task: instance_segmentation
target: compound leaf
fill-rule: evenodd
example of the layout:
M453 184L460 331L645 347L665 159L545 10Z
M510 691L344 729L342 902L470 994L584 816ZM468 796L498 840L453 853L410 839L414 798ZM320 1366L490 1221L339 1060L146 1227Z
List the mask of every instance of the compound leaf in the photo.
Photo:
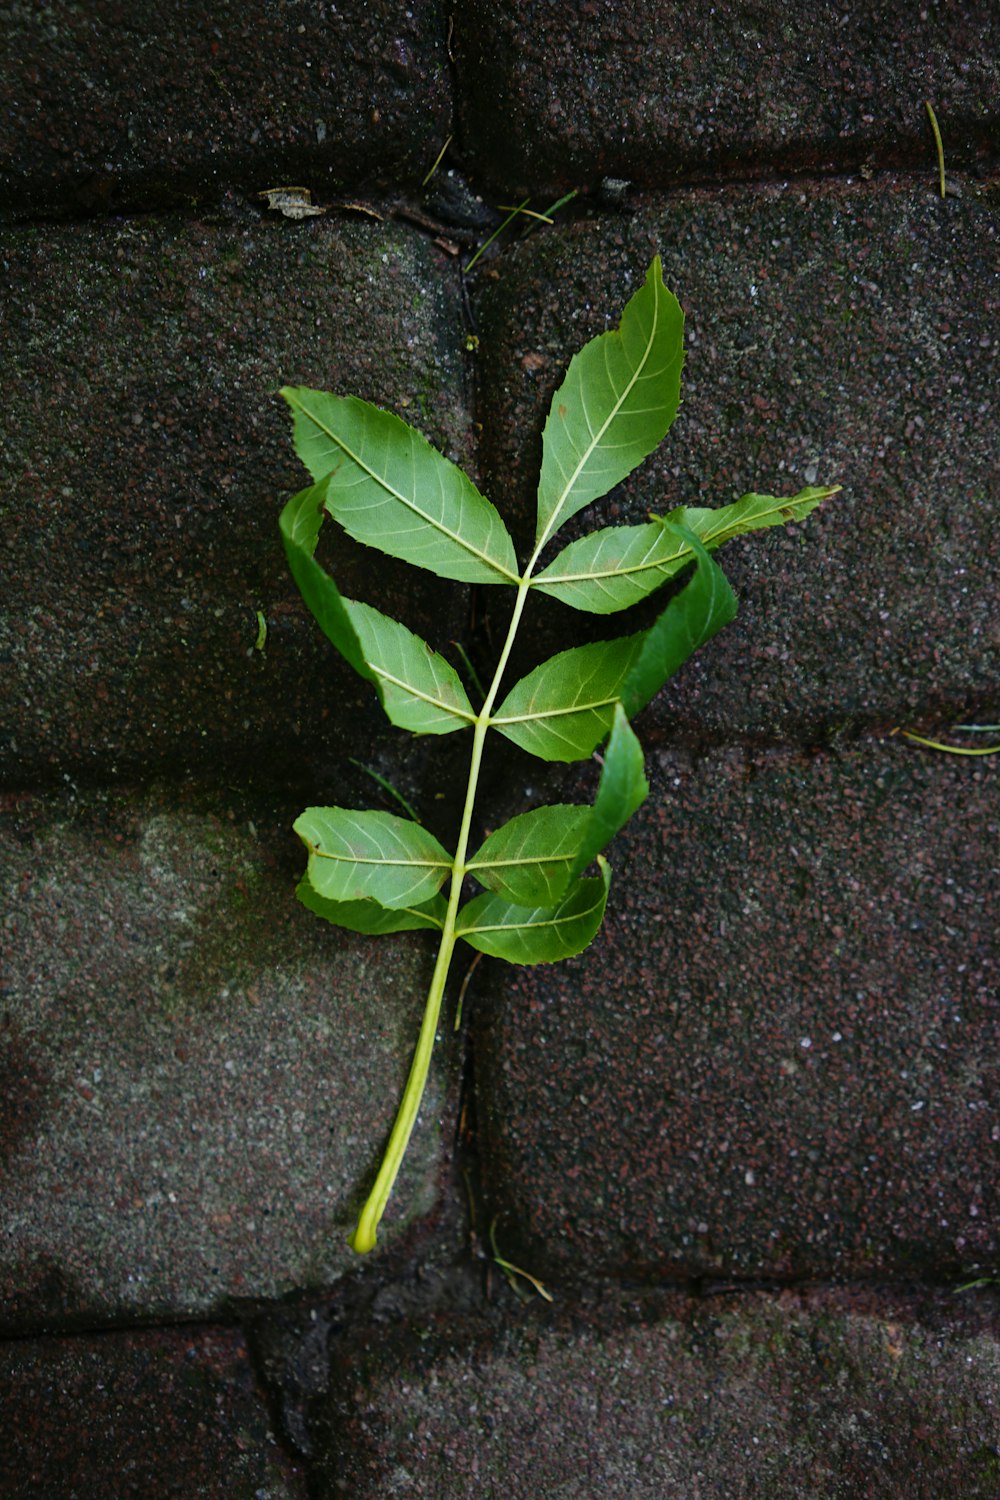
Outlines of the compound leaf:
M640 632L632 636L576 647L560 653L541 664L516 684L491 719L492 727L521 748L547 761L573 761L587 757L608 731L625 682L642 654L646 633Z
M591 811L585 806L557 804L544 806L516 815L487 838L467 866L467 870L486 887L518 906L553 906L564 893Z
M455 669L407 627L363 603L344 599L343 604L377 686L384 710L393 724L417 734L444 734L468 727L476 715Z
M610 881L610 869L604 858L599 858L600 878L577 880L556 906L531 908L512 904L491 892L473 899L459 913L456 934L479 951L518 964L528 965L558 961L579 953L588 946L599 929L605 909Z
M393 414L354 397L343 397L302 387L284 387L280 392L293 411L295 449L316 481L325 483L325 507L354 539L446 578L469 583L516 583L519 575L513 542L499 514L463 471L435 450L420 433Z
M724 574L691 531L664 520L660 525L675 532L686 541L697 560L696 571L684 588L669 603L649 630L644 633L642 647L629 669L621 688L621 703L630 718L640 711L689 657L735 617L737 610L736 598Z
M642 288L626 303L619 328L592 339L571 361L564 381L555 394L543 434L543 455L539 485L536 542L540 547L575 513L623 479L656 448L672 422L678 406L683 349L683 314L675 298L664 286L660 259L655 257Z
M288 564L305 602L326 636L345 659L364 678L377 684L378 680L368 664L344 601L333 580L315 560L314 554L323 517L322 509L325 487L321 484L302 490L288 501L281 513L279 524Z
M333 924L361 934L380 935L426 928L442 929L446 910L446 902L439 894L420 906L389 910L373 900L335 901L320 895L314 890L307 877L303 877L295 891L299 899L309 910Z
M309 883L318 896L337 902L371 900L391 909L418 906L435 896L451 872L452 859L432 834L411 821L386 812L314 807L306 809L292 826L309 851L307 874Z
M532 579L532 586L581 611L604 614L620 611L648 596L694 560L691 548L679 535L665 528L656 516L647 524L629 527L604 528L570 543L544 570ZM664 519L688 527L710 551L740 534L803 519L826 498L837 492L838 487L810 487L787 499L749 493L731 504L717 508L679 507Z

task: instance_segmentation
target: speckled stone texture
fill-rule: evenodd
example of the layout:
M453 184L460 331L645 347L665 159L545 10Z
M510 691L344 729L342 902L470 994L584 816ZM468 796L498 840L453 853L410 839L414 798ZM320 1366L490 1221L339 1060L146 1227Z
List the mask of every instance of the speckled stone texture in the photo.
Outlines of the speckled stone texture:
M230 217L210 223L149 218L66 228L25 228L0 234L5 302L2 364L7 416L0 454L0 661L0 783L17 787L65 773L99 778L266 770L272 782L349 752L364 757L386 725L373 693L335 654L303 606L284 560L276 523L282 501L309 480L292 451L288 410L275 393L282 384L305 384L361 396L407 415L456 462L470 458L472 421L465 404L460 299L454 264L414 231L364 218L294 224L234 202ZM321 555L348 596L366 598L442 644L462 632L468 592L372 554L342 536L321 538ZM258 610L267 624L260 651Z
M618 1278L920 1275L960 1277L989 1272L997 1256L997 1053L1000 977L996 922L1000 812L995 770L895 741L812 755L789 751L754 757L736 749L694 758L664 753L649 759L651 798L611 849L616 875L604 928L586 956L551 968L494 970L476 1008L482 1157L491 1203L513 1258L570 1285L584 1272Z
M79 799L11 797L1 828L3 962L0 969L4 1188L0 1245L0 1305L6 1330L199 1314L249 1299L331 1284L355 1261L345 1242L390 1128L416 1033L432 959L420 933L371 942L325 924L297 905L293 892L304 854L287 825L300 809L175 789ZM448 1080L455 1053L442 1045L414 1140L380 1239L396 1244L415 1220L433 1226L447 1167L455 1098Z
M686 355L680 412L664 443L635 476L567 525L554 546L600 524L636 523L679 504L721 505L749 491L788 495L811 483L843 485L843 491L800 527L742 538L719 554L740 600L740 617L670 683L643 720L643 742L742 737L802 741L854 723L897 724L903 716L959 717L996 702L1000 620L996 515L1000 506L997 363L999 298L996 191L965 183L962 199L942 201L926 188L903 181L688 192L638 211L539 235L506 255L481 298L480 397L492 416L483 439L484 482L496 502L517 512L522 540L532 531L543 416L571 352L616 321L656 252L686 314ZM553 602L534 606L531 652L627 632L619 617L585 617Z
M836 172L918 163L933 167L934 148L923 100L932 100L943 126L950 157L966 161L995 147L1000 136L1000 16L989 0L959 5L914 6L903 1L852 7L795 0L777 9L767 0L691 8L654 0L539 5L535 0L487 0L456 11L455 46L459 63L459 114L463 139L485 175L506 193L549 193L611 176L662 188L707 172L755 176L793 171Z
M657 1318L637 1303L615 1327L612 1298L606 1299L592 1324L565 1311L520 1313L512 1307L490 1324L443 1320L437 1327L359 1334L343 1354L342 1372L328 1407L324 1500L350 1494L360 1500L447 1496L449 1500L501 1495L513 1500L569 1500L600 1495L611 1500L742 1500L766 1495L769 1500L938 1500L949 1493L967 1500L994 1500L1000 1482L998 1389L1000 1349L985 1306L961 1300L831 1295L718 1298L665 1304Z
M0 88L6 103L0 123L0 214L23 218L201 203L235 185L249 192L306 179L323 202L361 184L420 181L448 132L451 112L444 7L436 0L408 9L380 0L347 0L326 4L186 0L184 5L127 7L108 0L44 5L18 0L0 7L4 45L0 67Z
M0 1347L0 1406L3 1412L3 1441L0 1445L0 1494L20 1500L171 1500L305 1500L303 1469L285 1456L274 1437L263 1395L255 1379L243 1337L236 1329L191 1328L8 1343Z

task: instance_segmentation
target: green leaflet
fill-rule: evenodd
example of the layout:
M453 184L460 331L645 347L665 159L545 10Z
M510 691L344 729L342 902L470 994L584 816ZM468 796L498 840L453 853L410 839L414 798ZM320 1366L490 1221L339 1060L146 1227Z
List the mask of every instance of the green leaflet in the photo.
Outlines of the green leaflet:
M467 727L474 721L475 715L458 674L443 657L436 653L418 636L396 621L363 603L343 600L346 612L377 685L385 712L393 723L416 734L444 734Z
M468 872L506 900L518 906L552 906L621 829L648 794L641 747L621 708L617 703L595 802L591 807L571 805L544 806L516 816L488 837L467 866Z
M302 490L288 501L281 513L279 525L289 567L305 602L326 636L345 659L362 677L374 683L382 697L377 678L368 665L343 599L334 582L313 557L323 516L322 509L325 486L321 484Z
M420 825L386 812L314 807L306 809L292 826L309 851L307 874L310 885L319 896L338 903L371 900L391 909L418 906L434 897L451 873L452 859L435 838Z
M573 648L553 656L519 681L490 720L493 727L520 748L545 760L569 762L587 757L608 732L626 680L643 651L646 635L644 631L635 635Z
M571 880L579 876L629 820L648 795L649 785L644 773L642 749L621 705L616 704L612 728L604 754L604 762L597 792L577 855L569 873Z
M289 564L304 599L327 637L359 674L374 684L383 707L391 722L414 733L444 734L467 727L475 716L459 677L449 663L406 627L368 605L343 598L332 579L313 558L323 514L322 508L325 486L321 483L300 492L289 501L282 513L280 525Z
M553 906L565 892L591 811L585 806L557 804L539 807L515 816L488 837L467 865L467 871L488 888L518 906Z
M296 893L300 901L312 912L333 924L357 933L369 935L380 935L427 928L440 930L443 925L446 903L440 895L416 908L387 909L373 900L335 901L318 895L305 875L297 886Z
M610 881L610 870L606 861L599 857L600 878L576 881L557 906L533 908L513 905L496 894L490 893L474 898L459 913L456 935L481 952L518 964L528 965L555 962L579 953L588 946L599 929L605 909Z
M624 710L630 718L640 711L689 657L736 616L737 601L723 573L692 532L664 520L661 525L674 531L687 542L697 559L696 571L684 588L667 606L645 636L641 651L622 684L621 699Z
M539 483L536 543L539 548L576 512L621 481L656 448L672 422L678 406L683 349L683 314L674 296L664 287L660 259L655 257L643 287L626 304L619 328L595 338L573 357L562 385L556 391L543 434L543 456Z
M693 561L692 549L681 537L664 526L661 518L653 517L648 524L626 527L603 528L571 543L532 581L532 586L582 611L604 614L620 611L648 596ZM804 519L822 500L837 492L837 488L810 487L787 499L749 493L730 505L714 508L679 507L664 519L686 526L711 550L740 534Z
M736 501L718 508L678 507L663 519L685 526L697 535L706 547L712 549L739 535L803 520L824 500L839 492L841 486L823 487L809 486L788 499L754 493L746 494Z
M492 725L515 744L544 760L572 761L589 755L610 727L618 700L629 718L634 717L693 652L735 616L737 602L723 574L694 534L665 520L658 524L678 534L697 559L697 571L677 596L670 601L649 631L575 648L555 655L518 682L491 719Z
M315 480L326 482L325 506L354 539L446 578L468 583L517 583L519 574L513 543L498 513L461 470L433 448L424 437L395 415L354 397L341 397L311 389L285 387L280 392L293 411L295 449Z

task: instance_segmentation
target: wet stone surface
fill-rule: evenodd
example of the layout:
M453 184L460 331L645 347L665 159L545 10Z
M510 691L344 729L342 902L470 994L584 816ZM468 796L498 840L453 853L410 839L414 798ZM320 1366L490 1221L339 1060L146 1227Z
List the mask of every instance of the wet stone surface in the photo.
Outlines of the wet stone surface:
M281 384L303 384L354 394L399 411L457 462L469 461L471 419L465 405L460 300L452 263L416 232L368 220L268 222L254 209L236 203L228 224L154 220L66 229L21 229L0 235L8 313L2 360L8 419L0 453L0 560L5 580L1 617L0 784L23 786L66 773L104 779L231 770L277 778L317 772L339 748L364 758L386 724L372 691L336 656L303 606L287 568L276 524L283 501L309 481L291 448L289 416L276 393ZM441 644L462 633L468 592L335 537L322 537L320 555L347 596L365 598Z
M272 1430L263 1394L255 1378L243 1337L236 1329L151 1330L64 1339L36 1339L0 1345L0 1389L4 1419L4 1440L0 1448L0 1493L23 1500L104 1500L110 1493L125 1500L164 1500L181 1495L209 1500L305 1500L304 1470L282 1451Z
M644 719L644 742L730 738L807 741L857 723L893 725L919 714L947 723L995 700L1000 607L995 586L1000 469L996 462L997 224L993 198L970 183L963 199L941 203L930 191L903 182L691 192L644 206L631 217L549 230L512 249L480 295L480 392L493 417L482 439L484 483L495 502L516 515L522 546L532 531L541 433L549 403L573 351L619 320L622 305L641 283L655 252L686 313L686 355L679 415L662 445L633 477L566 525L553 547L602 525L640 522L680 504L718 507L750 491L789 496L809 484L841 484L844 489L803 525L738 539L718 554L740 600L740 616L669 684ZM532 604L531 664L548 648L628 633L644 621L633 615L588 618L544 600Z
M451 109L443 8L434 0L408 11L380 0L341 0L338 5L201 3L127 10L109 0L90 0L86 6L17 4L4 6L5 43L0 82L6 105L0 129L0 216L25 219L42 212L69 215L173 206L202 207L234 184L249 192L306 180L321 204L363 184L421 179L447 135Z
M798 0L775 9L753 0L691 12L660 0L621 0L612 7L598 4L536 6L532 0L489 0L456 15L455 44L460 66L459 114L464 142L490 181L509 194L549 194L610 178L628 179L659 190L686 179L720 171L736 178L796 172L871 172L913 162L934 173L934 143L922 101L932 99L945 131L949 161L966 163L995 148L1000 132L1000 19L989 1L916 8L900 0L872 8L821 6Z
M459 1322L356 1336L327 1407L323 1497L351 1494L363 1500L446 1495L453 1500L503 1493L514 1500L599 1494L620 1500L696 1495L703 1500L737 1500L765 1494L772 1500L829 1500L832 1495L866 1496L868 1500L936 1500L947 1493L988 1500L996 1494L1000 1358L994 1309L960 1300L789 1293L777 1298L761 1296L666 1302L654 1313L637 1302L615 1327L613 1296L604 1299L591 1324L578 1311L508 1307L490 1322Z
M477 981L476 1048L482 1154L489 1198L515 1260L570 1285L586 1274L618 1278L920 1275L961 1279L988 1273L997 1253L996 1151L999 1134L996 1064L1000 966L995 921L1000 800L988 766L924 752L897 740L833 754L650 756L651 798L609 851L615 874L605 926L585 958L537 970L494 969ZM541 800L586 800L593 786L567 779Z
M4 1112L1 1141L5 1179L0 1271L6 1330L202 1314L247 1300L331 1285L355 1260L345 1242L391 1123L413 1046L432 959L419 934L385 938L375 944L321 922L297 904L293 890L305 859L288 825L300 809L175 789L65 801L35 797L12 798L0 828L3 883L0 989ZM441 1046L421 1120L380 1238L391 1246L423 1219L433 1227L447 1168L454 1104L454 1051Z

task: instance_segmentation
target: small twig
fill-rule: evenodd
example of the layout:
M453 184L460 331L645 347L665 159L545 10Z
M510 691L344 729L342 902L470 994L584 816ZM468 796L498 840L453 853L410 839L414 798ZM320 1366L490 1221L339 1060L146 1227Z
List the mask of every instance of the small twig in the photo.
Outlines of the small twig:
M421 187L426 187L435 174L450 144L453 139L453 135L449 135L446 139L432 166L421 183Z
M532 218L548 224L553 222L552 218L547 214L534 211L528 209L522 205L518 206L512 205L498 205L499 211L510 212L512 216L519 213L526 217Z
M513 209L501 223L499 227L488 237L471 258L464 269L467 274L471 270L486 250L497 238L518 213L522 211L531 199L526 197L520 205Z
M925 101L925 107L930 120L936 146L939 169L940 195L943 200L946 196L946 188L945 167L942 138L934 109L930 101Z
M483 955L479 951L470 964L464 976L460 987L456 1009L454 1028L456 1032L460 1029L464 1002L466 993L473 974Z
M921 736L913 732L903 729L893 729L892 734L900 733L906 738L925 747L946 753L964 756L980 756L1000 753L1000 744L992 746L973 748L951 745Z
M554 1300L553 1296L539 1279L508 1261L500 1255L497 1247L495 1234L497 1219L495 1216L489 1227L489 1238L494 1261L503 1271L510 1286L517 1294L517 1287L513 1276L521 1276L531 1284L542 1298L551 1304Z
M507 216L493 233L478 249L464 268L465 272L469 272L488 247L504 231L514 218L520 215L542 222L551 224L553 215L568 202L577 195L578 190L574 189L560 198L547 209L541 213L527 209L526 205L531 200L527 197L519 205L497 205L501 210L507 212Z

